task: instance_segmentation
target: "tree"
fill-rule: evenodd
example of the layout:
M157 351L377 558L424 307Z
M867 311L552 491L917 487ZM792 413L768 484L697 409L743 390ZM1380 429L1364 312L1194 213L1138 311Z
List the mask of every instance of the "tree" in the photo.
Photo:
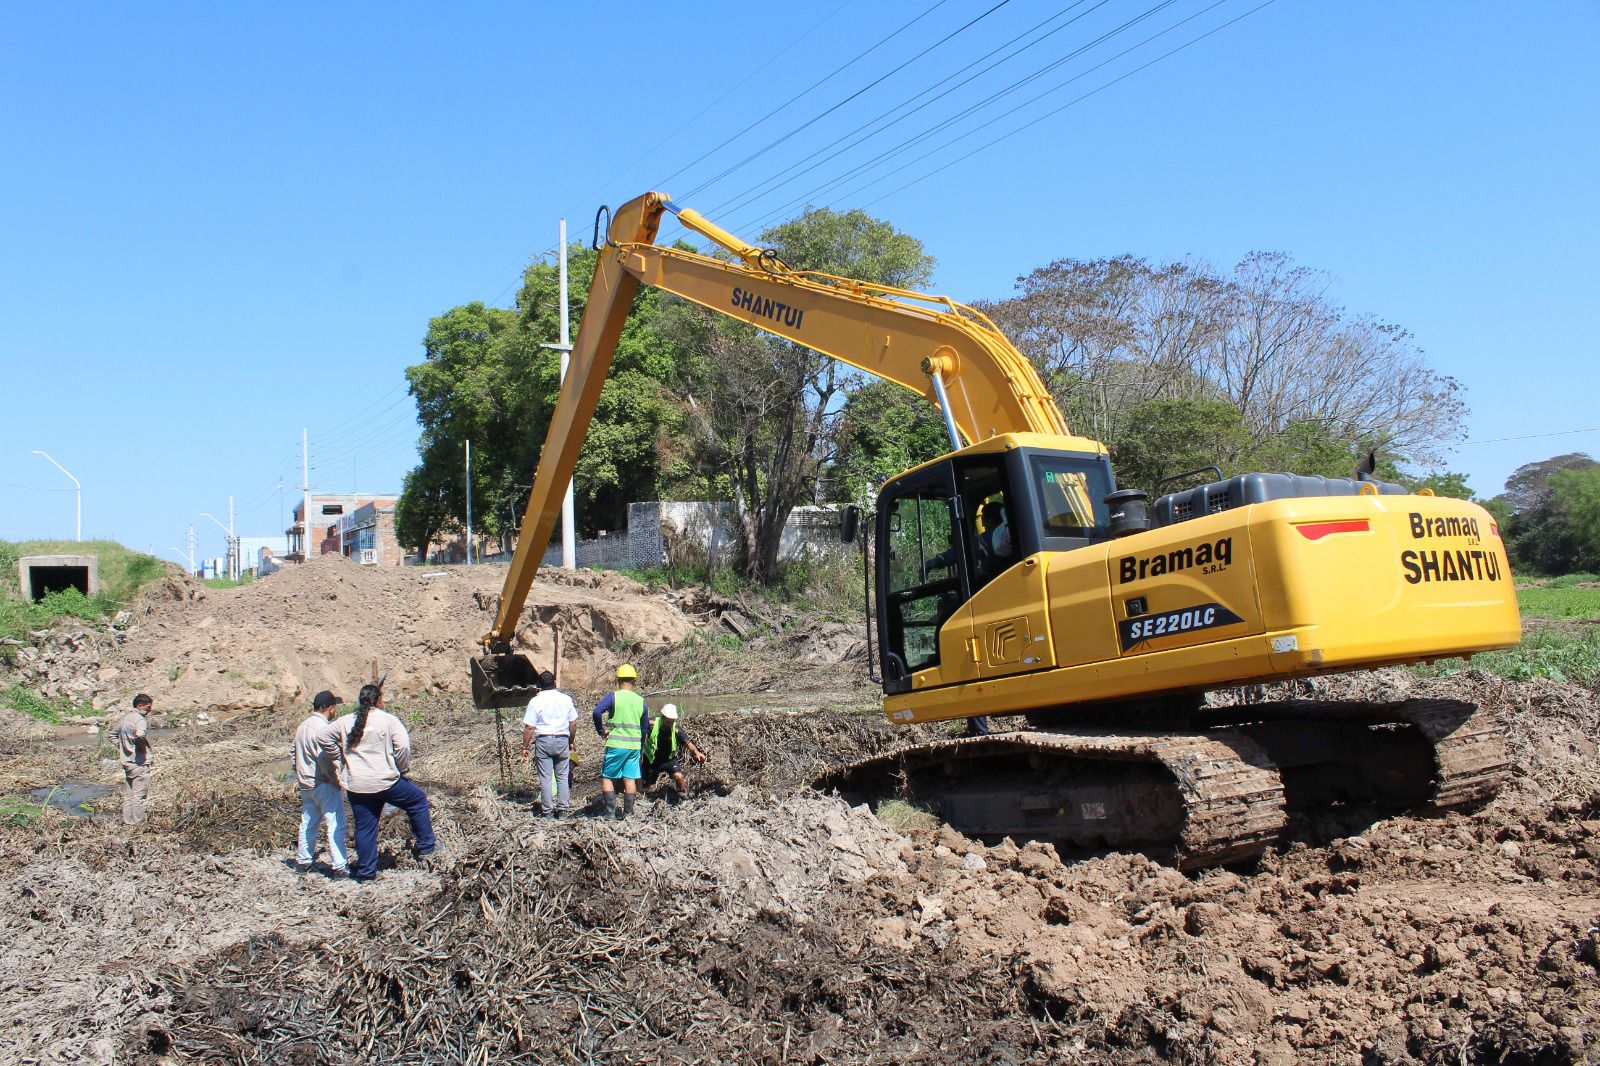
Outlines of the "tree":
M450 502L451 483L441 477L443 463L423 463L405 474L401 494L396 504L394 520L396 537L400 543L420 550L432 543L441 532L453 532L458 528Z
M1512 563L1517 568L1547 574L1563 574L1579 567L1581 559L1590 558L1588 547L1592 542L1586 536L1590 480L1600 466L1587 454L1571 453L1519 467L1506 481L1505 492L1490 502L1509 515L1502 525L1502 536Z
M1514 512L1530 513L1549 503L1552 491L1551 480L1553 476L1564 471L1591 469L1599 464L1586 453L1569 453L1521 466L1508 477L1501 496Z
M1439 472L1418 478L1402 475L1399 480L1411 490L1430 489L1436 496L1467 500L1472 500L1474 495L1466 480L1467 475L1453 472Z
M1230 463L1248 444L1248 435L1238 411L1229 403L1218 400L1160 399L1139 404L1129 412L1131 424L1142 428L1127 434L1110 449L1119 487L1142 488L1153 497L1160 479L1215 463Z
M1130 256L1090 261L1058 260L1019 279L1015 298L980 305L1037 366L1071 425L1117 448L1128 438L1156 430L1150 421L1131 417L1145 403L1158 400L1225 401L1238 411L1252 451L1266 455L1291 451L1295 440L1311 446L1320 460L1324 442L1339 447L1341 472L1348 472L1358 454L1375 445L1401 462L1428 463L1438 460L1440 446L1459 435L1464 409L1456 382L1431 370L1405 330L1345 311L1326 300L1327 279L1277 253L1253 253L1225 276L1200 263L1153 264Z
M474 442L473 495L484 522L474 522L480 531L499 532L493 497L485 491L494 485L510 451L521 441L514 431L526 416L528 398L507 383L516 361L509 354L519 343L516 313L475 302L454 308L431 320L424 340L425 361L406 370L422 429L420 464L406 476L397 506L396 533L403 543L423 550L439 530L459 525L466 513L465 451L468 440Z
M1590 466L1580 469L1567 469L1553 474L1550 479L1553 500L1564 516L1570 554L1558 570L1554 567L1548 572L1600 571L1600 466Z
M832 358L700 308L681 305L679 347L696 352L680 381L680 392L694 428L703 468L732 501L744 574L753 581L771 585L779 579L778 554L782 529L793 507L821 495L823 473L832 458L838 402L858 377ZM761 240L789 266L901 288L926 284L935 263L917 240L858 210L843 213L813 208L800 217L762 232Z
M629 502L656 499L675 489L698 488L686 468L660 462L662 452L682 429L684 413L671 388L686 357L666 325L666 308L671 299L655 288L641 287L621 335L576 466L578 525L587 533L625 528ZM540 261L528 267L517 301L521 327L531 336L554 340L559 334L559 276L556 264ZM559 389L559 363L553 358L528 364L528 389L540 399L532 416L538 435L514 469L519 519ZM569 254L569 295L573 328L581 322L598 253L586 246Z
M537 260L526 269L515 309L489 308L479 302L456 307L431 320L424 341L424 361L406 370L423 428L420 464L407 479L396 519L404 515L404 542L460 521L465 513L464 453L467 441L473 442L473 520L477 531L507 537L518 528L559 391L559 353L543 346L559 338L559 284L556 264ZM663 488L658 453L681 429L682 413L667 383L675 377L681 357L663 330L662 294L646 289L636 302L622 336L574 473L577 526L586 533L625 526L628 502L659 497ZM569 255L573 323L580 321L597 253L575 246ZM681 462L665 468L683 477L689 473Z
M834 459L826 474L831 499L862 503L872 500L881 486L898 473L943 454L951 447L942 417L936 406L896 383L872 379L847 395L838 421Z

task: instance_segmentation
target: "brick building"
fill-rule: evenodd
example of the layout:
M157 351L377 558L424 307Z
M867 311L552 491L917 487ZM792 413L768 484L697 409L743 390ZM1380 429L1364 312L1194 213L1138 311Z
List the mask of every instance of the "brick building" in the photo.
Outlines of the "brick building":
M346 494L313 494L310 498L311 511L310 534L312 555L340 554L362 565L399 566L407 560L394 534L394 510L398 495ZM303 499L294 509L295 524L286 532L289 538L289 559L304 560L305 528Z

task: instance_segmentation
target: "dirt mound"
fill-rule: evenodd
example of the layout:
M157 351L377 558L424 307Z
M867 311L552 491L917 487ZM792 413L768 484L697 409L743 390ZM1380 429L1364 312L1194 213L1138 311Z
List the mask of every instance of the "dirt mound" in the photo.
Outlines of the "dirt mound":
M143 590L133 611L117 620L113 640L79 641L60 649L23 679L33 687L53 686L102 706L122 706L135 691L149 692L163 711L261 709L301 704L324 687L350 698L375 661L390 671L390 693L467 693L466 658L476 651L476 639L491 626L505 567L370 568L327 557L230 590L210 591L177 574ZM551 573L535 582L514 643L542 665L552 662L554 630L563 634L564 683L581 688L604 676L622 656L677 643L697 624L667 596L650 593L630 579L607 572Z

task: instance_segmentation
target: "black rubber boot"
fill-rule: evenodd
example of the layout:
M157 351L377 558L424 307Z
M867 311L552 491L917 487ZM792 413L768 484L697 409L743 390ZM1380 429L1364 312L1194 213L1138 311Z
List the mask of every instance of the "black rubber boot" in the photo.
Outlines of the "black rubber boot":
M619 801L615 806L613 812L615 820L622 820L625 815L623 803Z
M619 817L625 817L633 813L637 797L636 794L630 793L624 794L624 806L622 810L619 814Z

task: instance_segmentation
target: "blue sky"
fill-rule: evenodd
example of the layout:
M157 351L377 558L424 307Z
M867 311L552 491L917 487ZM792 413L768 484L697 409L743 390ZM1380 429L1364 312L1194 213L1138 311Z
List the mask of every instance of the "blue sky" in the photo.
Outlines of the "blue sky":
M1469 441L1449 463L1487 496L1520 464L1577 449L1600 454L1600 415L1593 408L1600 157L1600 5L1569 0L1520 4L1279 0L1249 14L1261 0L1036 0L754 5L689 1L676 4L0 5L0 538L72 536L68 482L31 449L45 449L83 481L84 531L173 557L193 522L203 555L221 554L222 535L201 513L223 516L233 494L244 535L279 532L298 485L300 428L309 428L315 489L395 490L414 457L415 426L402 381L431 316L471 299L508 304L523 265L556 243L556 218L586 236L596 207L657 187L752 238L766 214L960 108L1149 11L1147 18L946 133L978 132L923 161L924 146L811 201L867 209L920 238L940 262L933 288L963 300L1007 296L1016 277L1055 258L1121 254L1232 263L1252 249L1280 250L1331 276L1339 304L1409 328L1436 368L1467 386ZM1050 39L793 184L738 205L772 176L795 174L807 157L1053 15ZM1127 78L920 181L938 166L1126 73ZM1141 71L1134 68L1242 14L1242 20ZM1183 26L1093 72L1089 67L1183 19ZM995 113L1079 74L1079 80L1003 119ZM870 47L864 57L780 110L780 106ZM783 137L777 147L716 182L707 181Z

